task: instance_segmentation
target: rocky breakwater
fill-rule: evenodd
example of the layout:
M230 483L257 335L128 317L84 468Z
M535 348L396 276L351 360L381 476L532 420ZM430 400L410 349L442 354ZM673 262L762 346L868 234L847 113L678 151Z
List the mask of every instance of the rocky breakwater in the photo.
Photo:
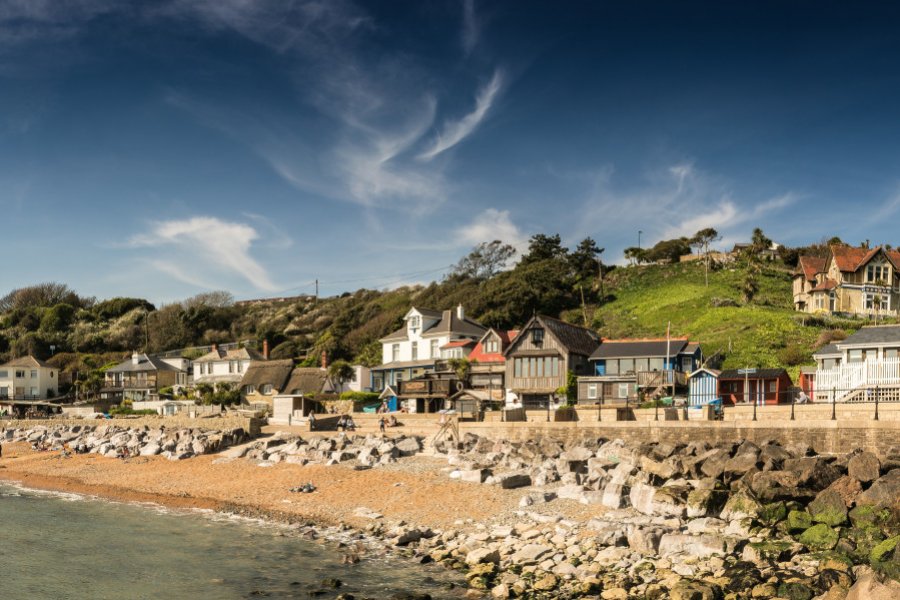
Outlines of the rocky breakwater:
M468 482L524 489L516 521L477 527L475 533L461 531L423 532L395 536L398 545L415 546L417 555L468 571L471 586L495 597L558 598L590 596L606 599L647 598L701 599L782 598L790 600L900 598L900 471L900 452L881 459L861 450L838 456L817 456L807 447L745 443L711 445L702 441L679 445L652 443L634 446L611 440L570 447L551 441L513 443L466 435L461 443L440 445L452 467L451 476ZM553 504L567 500L607 508L600 516L581 523L554 516Z
M38 426L26 429L16 429L4 430L4 439L13 442L29 442L35 450L71 452L78 454L93 453L112 458L124 458L161 455L171 460L180 460L200 455L220 452L234 445L241 444L251 439L243 429L213 430L194 428L169 429L144 427L132 428L117 426Z
M423 447L421 438L413 436L404 436L389 438L371 435L357 436L342 434L330 437L304 439L296 435L279 433L270 438L258 441L249 445L232 449L224 453L223 460L243 458L257 461L260 466L267 466L281 462L303 465L310 464L332 465L345 463L359 469L364 469L395 462L400 458L418 454Z

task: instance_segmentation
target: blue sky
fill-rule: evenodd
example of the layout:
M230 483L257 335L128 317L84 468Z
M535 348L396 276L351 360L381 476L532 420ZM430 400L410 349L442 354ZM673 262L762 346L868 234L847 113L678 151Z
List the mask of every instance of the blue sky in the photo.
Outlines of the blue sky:
M782 244L806 244L837 234L849 242L900 243L900 35L900 11L889 6L818 2L579 2L208 0L0 0L0 205L6 261L0 276L0 292L42 281L62 281L89 296L132 295L164 303L211 289L225 289L242 298L308 293L318 277L322 294L432 280L479 242L498 238L522 247L533 232L559 233L570 246L589 234L606 248L605 260L617 263L642 229L644 244L711 226L723 233L723 245L746 239L756 225Z

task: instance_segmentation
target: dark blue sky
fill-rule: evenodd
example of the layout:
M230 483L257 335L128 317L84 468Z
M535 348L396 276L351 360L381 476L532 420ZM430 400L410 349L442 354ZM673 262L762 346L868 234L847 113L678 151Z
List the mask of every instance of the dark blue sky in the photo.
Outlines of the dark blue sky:
M8 260L0 279L0 291L47 280L65 281L86 295L135 295L166 302L209 289L228 289L240 297L303 293L319 278L323 293L430 280L479 242L499 238L521 246L533 232L560 233L571 246L589 234L606 248L605 260L616 262L642 229L644 244L714 225L724 235L722 246L746 239L756 225L782 244L804 244L837 234L849 242L899 243L900 208L900 11L887 3L765 2L379 2L258 0L166 0L126 3L109 0L0 0L0 199Z

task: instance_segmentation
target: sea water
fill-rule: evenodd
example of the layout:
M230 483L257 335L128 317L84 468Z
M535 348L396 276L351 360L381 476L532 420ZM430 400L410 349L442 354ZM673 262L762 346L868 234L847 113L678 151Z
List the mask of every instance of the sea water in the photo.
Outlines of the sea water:
M319 542L303 538L293 528L235 519L213 513L166 510L158 506L109 502L75 495L40 492L0 483L0 599L163 599L330 598L350 593L358 600L363 598L386 599L413 594L449 599L462 597L459 578L440 567L415 565L399 557L370 549L357 564L341 564L345 551L334 542ZM328 577L341 580L342 587L317 594Z

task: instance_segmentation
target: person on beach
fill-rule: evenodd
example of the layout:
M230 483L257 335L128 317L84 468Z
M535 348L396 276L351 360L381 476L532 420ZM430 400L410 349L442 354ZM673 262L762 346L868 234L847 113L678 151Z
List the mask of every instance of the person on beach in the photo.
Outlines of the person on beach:
M310 412L308 418L309 426L311 431L315 430L316 421L315 414L315 413Z
M379 420L379 427L381 434L385 434L385 426L386 428L385 418L382 416Z

